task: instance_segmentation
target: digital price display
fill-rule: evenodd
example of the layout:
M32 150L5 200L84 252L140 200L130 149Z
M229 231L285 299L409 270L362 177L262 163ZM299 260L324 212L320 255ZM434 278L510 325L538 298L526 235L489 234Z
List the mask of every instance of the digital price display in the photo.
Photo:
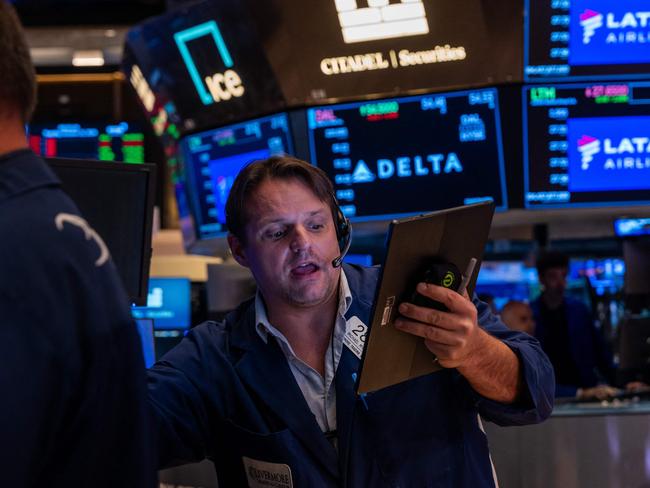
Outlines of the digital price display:
M323 169L334 182L337 198L345 215L357 220L386 218L390 216L419 213L492 199L499 210L507 207L497 90L493 89L477 90L310 108L307 112L312 163Z
M646 77L650 69L650 4L643 0L549 0L544 2L526 1L524 80L528 81L544 79L570 79L639 78Z
M247 163L256 160L293 152L288 120L286 114L279 114L188 136L181 141L181 145L184 162L185 188L199 238L202 239L221 236L226 232L225 223L225 208L230 189L238 173Z
M43 124L30 124L28 128L28 140L31 148L35 153L48 158L67 158L96 159L104 161L117 161L129 163L143 163L145 159L144 134L131 126L126 122L119 123L106 125L73 123Z
M523 88L524 108L524 146L525 204L527 208L544 207L607 205L621 203L640 203L650 201L650 82L630 82L534 86Z

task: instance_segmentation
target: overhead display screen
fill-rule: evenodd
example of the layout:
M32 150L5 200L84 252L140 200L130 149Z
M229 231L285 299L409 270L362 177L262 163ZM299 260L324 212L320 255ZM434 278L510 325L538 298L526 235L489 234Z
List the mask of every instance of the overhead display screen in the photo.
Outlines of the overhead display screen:
M28 129L28 140L31 148L35 153L45 157L96 159L106 161L118 161L130 163L143 163L145 158L144 133L126 122L121 122L117 124L87 124L73 123L29 124Z
M492 89L459 92L318 107L307 110L312 163L322 168L334 182L337 198L345 215L359 220L385 218L389 216L424 212L492 199L499 210L507 207L497 90Z
M650 202L650 82L630 82L531 86L523 89L524 113L524 149L525 206L530 207L585 206Z
M124 71L150 116L158 134L167 123L173 123L182 134L233 122L267 113L277 112L285 108L285 103L247 10L240 1L232 0L196 2L163 15L148 20L130 30L126 40L124 59Z
M272 116L258 119L188 136L182 140L181 147L184 163L185 189L199 239L222 236L226 231L225 208L230 189L239 171L249 162L279 154L291 154L293 150L287 114L279 114Z
M392 94L417 89L451 89L522 80L522 35L521 6L516 2L490 2L489 6L482 0L327 0L309 3L309 8L297 8L295 3L282 0L267 0L263 2L249 0L249 10L255 21L270 62L290 105L317 104L335 100L359 98L371 94ZM303 38L310 42L295 42Z
M542 2L527 0L526 10L528 14L525 23L525 52L524 71L526 80L543 79L579 79L612 77L623 78L645 78L650 70L650 6L646 0L551 0Z

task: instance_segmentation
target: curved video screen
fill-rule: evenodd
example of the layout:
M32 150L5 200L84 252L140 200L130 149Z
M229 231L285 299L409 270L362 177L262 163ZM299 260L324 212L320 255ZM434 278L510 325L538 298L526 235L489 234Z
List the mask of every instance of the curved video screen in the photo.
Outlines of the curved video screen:
M524 162L525 206L529 208L608 205L615 204L644 203L650 201L650 82L631 82L627 83L602 83L532 86L523 89L524 115Z
M337 198L344 213L355 220L381 219L399 215L416 214L486 200L493 200L498 210L507 208L497 89L476 90L317 107L307 110L311 162L325 170L334 183Z
M182 139L181 144L184 166L185 188L199 239L203 239L222 236L226 232L225 208L230 189L239 171L251 161L267 158L273 155L292 153L293 148L287 115L283 113L191 135Z
M646 77L650 69L650 6L646 0L558 0L542 2L526 1L525 42L524 79L528 81L546 79L579 79L616 77L620 79Z

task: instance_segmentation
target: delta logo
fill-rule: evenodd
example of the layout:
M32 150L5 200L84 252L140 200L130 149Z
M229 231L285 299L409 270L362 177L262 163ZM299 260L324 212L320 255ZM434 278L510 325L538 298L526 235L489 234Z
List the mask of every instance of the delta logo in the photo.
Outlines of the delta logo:
M603 16L601 13L588 9L587 9L579 16L580 20L580 24L583 29L583 44L589 44L597 29L603 26Z
M417 155L413 157L401 156L394 159L381 158L376 161L376 170L374 173L364 160L359 160L350 176L349 180L341 183L371 183L377 179L384 180L395 177L399 178L418 177L430 175L435 175L457 173L463 173L463 166L457 154L453 152L446 154L440 153L434 154L430 154L424 157Z
M637 137L624 137L619 140L615 140L611 138L604 138L601 146L601 141L594 137L587 135L583 135L578 141L578 150L581 156L581 170L588 170L594 158L594 156L602 152L606 157L602 169L609 170L643 170L650 169L650 137L643 136Z
M605 26L608 32L605 38L605 44L637 44L650 43L650 11L642 11L618 13L610 12L604 14L587 8L579 17L581 26L583 29L583 44L589 44L597 29Z

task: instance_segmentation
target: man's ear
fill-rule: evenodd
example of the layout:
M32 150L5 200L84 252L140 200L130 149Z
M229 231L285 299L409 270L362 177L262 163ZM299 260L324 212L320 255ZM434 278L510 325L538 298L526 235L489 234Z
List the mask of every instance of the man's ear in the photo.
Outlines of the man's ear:
M228 233L227 239L231 252L235 260L241 265L245 267L249 267L248 261L245 254L244 247L240 239L233 235L234 234Z

